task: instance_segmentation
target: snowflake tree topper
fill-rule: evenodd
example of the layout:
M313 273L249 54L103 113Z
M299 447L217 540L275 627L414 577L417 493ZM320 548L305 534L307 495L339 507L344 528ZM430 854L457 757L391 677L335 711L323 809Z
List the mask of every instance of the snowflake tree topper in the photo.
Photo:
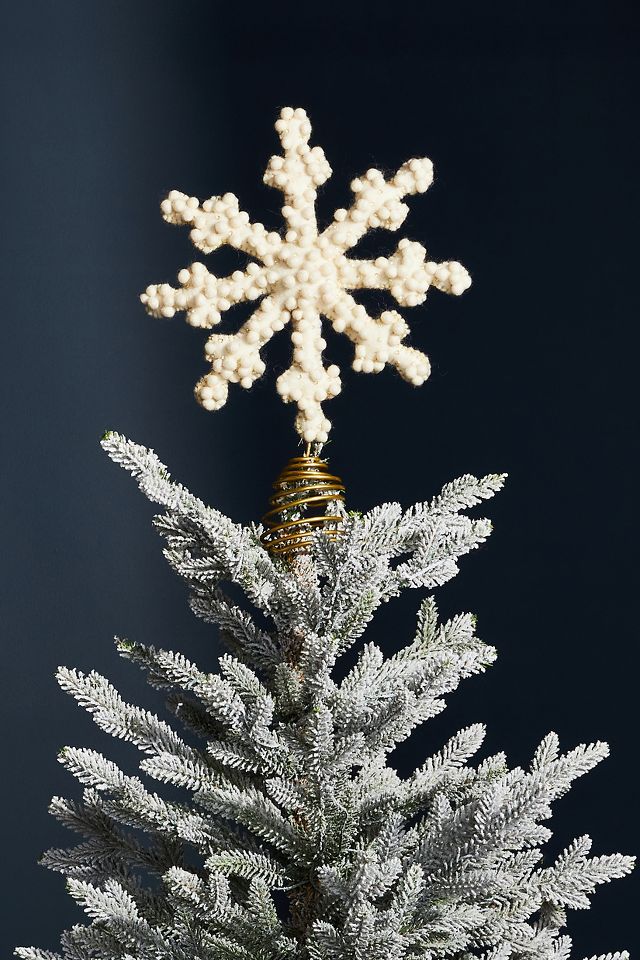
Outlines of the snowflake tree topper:
M244 301L261 300L252 315L235 334L212 334L205 344L205 356L212 368L195 386L196 398L207 411L221 408L226 401L230 381L248 389L266 370L259 350L279 331L290 323L293 352L291 366L277 379L277 390L284 401L297 403L296 430L307 443L325 443L331 426L322 409L322 402L340 393L339 367L323 363L322 315L355 344L354 370L370 373L380 371L389 363L410 383L420 386L431 372L427 355L402 343L410 330L399 312L388 309L375 319L348 292L363 288L388 290L400 305L411 307L422 303L431 284L446 293L460 294L472 283L466 269L456 261L433 263L422 245L403 238L392 255L371 260L351 259L346 254L371 229L398 230L409 211L402 197L426 191L433 179L433 166L429 158L407 160L388 181L378 169L371 169L350 184L355 197L350 209L336 209L333 222L319 233L315 213L316 191L332 173L321 146L309 147L311 127L304 109L285 107L275 125L284 154L270 158L263 182L284 192L282 213L287 226L283 236L251 221L231 192L199 203L197 198L172 190L160 206L166 222L191 226L190 237L196 247L208 254L226 243L252 257L246 269L218 279L199 261L178 272L179 288L166 284L150 285L140 299L153 316L170 317L183 310L189 325L213 329L229 307Z

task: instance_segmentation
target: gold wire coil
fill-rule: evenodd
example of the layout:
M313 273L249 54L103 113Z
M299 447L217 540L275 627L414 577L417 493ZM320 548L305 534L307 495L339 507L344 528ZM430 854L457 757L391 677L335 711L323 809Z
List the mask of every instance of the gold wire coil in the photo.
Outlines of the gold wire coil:
M269 500L269 509L261 520L266 529L261 538L261 542L272 555L289 557L308 551L312 543L313 534L320 529L333 540L342 534L342 515L323 512L330 503L345 503L345 488L340 478L328 472L326 461L306 452L304 456L291 458L273 485L274 492Z

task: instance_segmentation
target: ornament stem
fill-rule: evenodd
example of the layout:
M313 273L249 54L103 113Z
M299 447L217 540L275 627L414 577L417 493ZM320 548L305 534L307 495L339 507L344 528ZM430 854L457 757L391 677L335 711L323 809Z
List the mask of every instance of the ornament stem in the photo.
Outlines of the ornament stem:
M266 529L261 538L261 542L270 553L290 559L296 555L309 552L315 532L321 531L333 540L341 535L344 512L341 508L345 501L345 487L340 478L331 474L327 468L327 463L312 451L317 444L307 443L304 455L291 458L272 486L274 491L269 501L269 509L261 519Z

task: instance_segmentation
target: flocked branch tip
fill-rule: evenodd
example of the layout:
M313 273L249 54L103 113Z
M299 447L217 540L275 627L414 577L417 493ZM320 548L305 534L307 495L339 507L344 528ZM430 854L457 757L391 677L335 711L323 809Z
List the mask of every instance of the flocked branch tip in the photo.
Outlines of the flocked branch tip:
M251 221L232 192L203 201L173 190L161 204L165 221L191 227L190 235L195 247L208 254L226 244L249 255L247 268L218 279L199 261L179 272L177 289L166 283L150 285L140 299L153 316L173 317L176 311L184 311L189 325L210 329L218 325L224 313L237 303L260 300L255 311L235 334L211 334L205 345L205 356L212 368L195 386L196 398L206 410L218 409L226 403L229 382L248 388L266 371L260 351L274 334L290 323L293 352L291 366L278 377L277 390L284 401L297 404L296 430L306 442L326 442L330 426L321 404L341 391L339 367L323 362L322 316L328 319L336 332L345 334L355 345L354 370L377 374L388 364L396 368L405 380L420 386L430 374L427 355L403 343L410 330L397 310L386 310L374 319L349 291L366 288L389 291L400 306L412 307L424 302L429 286L458 296L472 283L466 269L456 261L438 263L428 259L424 246L403 238L392 255L371 260L350 259L346 253L371 229L399 230L409 211L403 197L428 190L433 178L433 166L428 158L408 160L387 180L378 169L371 169L350 184L355 197L349 209L337 209L332 223L320 233L314 208L318 189L332 173L321 146L309 147L311 127L304 109L284 108L275 124L284 152L270 159L263 181L284 193L282 212L286 227L283 236Z

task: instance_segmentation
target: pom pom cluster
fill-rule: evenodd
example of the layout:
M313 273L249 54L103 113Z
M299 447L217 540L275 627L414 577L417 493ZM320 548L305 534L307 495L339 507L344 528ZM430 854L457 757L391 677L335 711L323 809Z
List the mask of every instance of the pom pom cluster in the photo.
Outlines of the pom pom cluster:
M268 231L262 223L252 221L231 192L205 201L172 190L160 207L168 223L191 226L190 239L204 253L211 253L225 243L249 255L248 267L218 279L199 261L179 272L177 289L166 283L149 286L140 299L153 316L170 317L182 310L191 326L209 329L218 325L224 312L237 303L261 299L254 312L235 334L211 334L205 345L205 356L212 368L196 385L195 396L206 410L218 409L226 403L229 382L249 388L266 370L259 351L278 332L290 324L293 349L291 366L277 379L277 390L284 401L297 404L296 430L306 442L325 443L331 426L321 404L341 391L339 367L323 362L322 316L328 320L336 332L345 334L355 345L353 370L375 374L390 364L411 384L421 385L429 375L429 360L423 353L402 343L410 331L400 313L389 309L374 319L348 292L363 288L389 291L400 306L412 307L423 303L430 286L458 296L472 283L466 270L458 261L431 262L423 245L403 238L391 256L368 260L351 259L346 254L371 229L399 230L409 211L403 197L426 191L433 181L433 165L427 158L409 160L389 179L373 168L350 184L355 198L349 209L336 209L332 224L319 233L315 210L317 190L332 173L321 147L308 145L312 127L304 110L285 107L275 125L284 154L270 158L263 181L285 194L282 213L286 226L283 235Z

